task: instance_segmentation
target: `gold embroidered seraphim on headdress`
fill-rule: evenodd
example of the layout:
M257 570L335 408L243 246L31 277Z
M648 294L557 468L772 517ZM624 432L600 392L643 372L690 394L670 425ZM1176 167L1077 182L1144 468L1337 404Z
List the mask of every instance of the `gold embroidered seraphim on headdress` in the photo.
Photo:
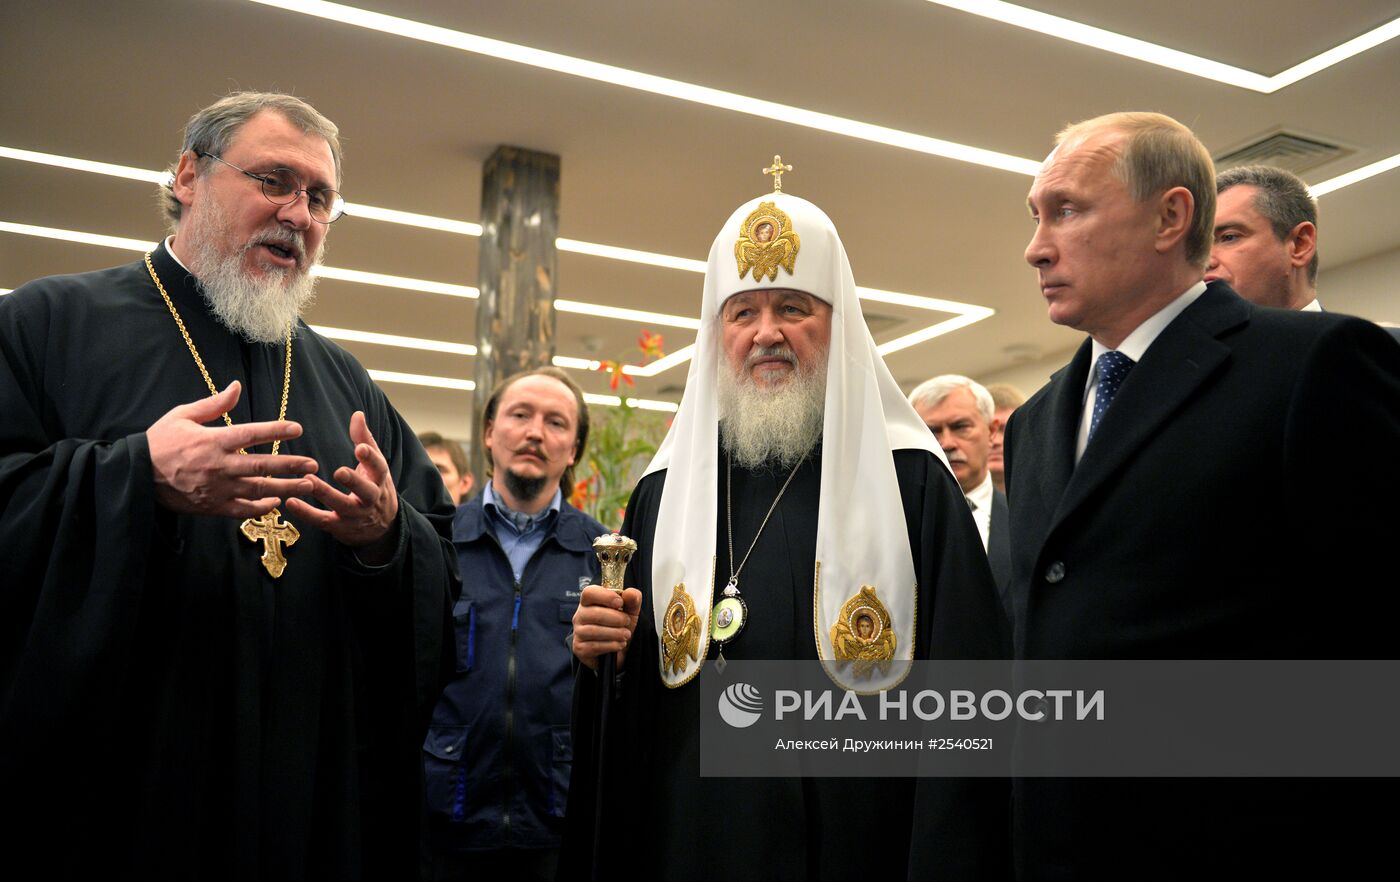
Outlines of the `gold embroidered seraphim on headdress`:
M776 281L779 267L783 267L790 276L794 271L795 263L800 247L800 237L792 228L791 218L772 202L762 202L743 222L735 247L735 256L741 280L752 268L754 282L761 281L765 276L771 281Z
M735 244L735 256L740 280L752 269L754 282L759 282L766 276L770 282L776 281L779 266L783 267L789 275L793 274L797 255L800 249L800 237L792 228L791 218L775 205L775 200L762 203L748 215L740 227L739 236ZM773 175L775 196L782 193L781 179L784 172L791 172L793 167L782 163L781 156L775 154L772 165L762 170L765 175Z

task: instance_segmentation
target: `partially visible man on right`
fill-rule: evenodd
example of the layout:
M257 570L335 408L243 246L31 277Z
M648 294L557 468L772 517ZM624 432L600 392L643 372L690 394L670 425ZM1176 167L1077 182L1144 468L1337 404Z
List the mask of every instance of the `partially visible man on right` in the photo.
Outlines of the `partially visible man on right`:
M1287 170L1262 165L1231 168L1217 176L1218 205L1213 246L1205 281L1225 280L1241 296L1257 305L1311 312L1323 312L1316 288L1319 260L1317 246L1317 206L1305 183ZM1400 328L1385 326L1390 335L1400 342Z
M1069 126L1041 167L1027 198L1036 228L1024 256L1036 270L1050 320L1088 334L1072 361L1012 416L1006 440L1012 547L1016 656L1023 659L1393 659L1400 608L1389 551L1400 528L1396 510L1375 507L1400 491L1400 349L1370 322L1335 314L1307 315L1254 307L1222 282L1202 282L1211 247L1216 183L1210 154L1190 130L1160 113L1117 113ZM1159 780L1019 778L1012 785L1018 879L1183 878L1352 878L1384 856L1390 815L1374 808L1386 792L1366 781L1163 779ZM1363 482L1321 464L1338 445L1376 470Z
M1205 278L1207 282L1218 280L1228 283L1240 296L1258 305L1297 310L1322 311L1315 292L1319 261L1317 247L1317 207L1305 183L1290 172L1273 167L1256 165L1232 168L1217 175L1218 202L1214 228L1214 241Z

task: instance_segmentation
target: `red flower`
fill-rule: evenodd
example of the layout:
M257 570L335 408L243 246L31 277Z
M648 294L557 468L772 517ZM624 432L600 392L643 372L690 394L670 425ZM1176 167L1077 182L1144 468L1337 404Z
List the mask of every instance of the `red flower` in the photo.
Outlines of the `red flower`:
M663 334L654 334L644 328L639 338L638 345L643 354L649 358L654 359L661 358L664 354L663 346L664 342Z
M621 381L625 380L629 386L634 386L635 382L631 377L624 373L624 368L622 364L614 360L602 360L596 370L609 373L610 377L609 385L612 390L617 390Z
M574 483L569 499L569 504L576 508L582 508L594 497L592 486L598 478L595 474Z
M610 376L609 384L611 389L615 390L618 388L619 378L623 376L622 371L622 366L618 361L612 360L604 360L599 362L598 371L607 372Z

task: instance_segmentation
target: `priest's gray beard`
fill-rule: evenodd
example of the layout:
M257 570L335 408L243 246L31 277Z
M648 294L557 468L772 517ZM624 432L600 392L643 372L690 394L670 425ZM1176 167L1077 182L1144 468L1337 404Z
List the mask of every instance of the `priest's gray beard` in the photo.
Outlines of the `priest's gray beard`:
M719 366L717 387L721 437L724 447L738 464L749 469L769 466L790 470L821 438L824 421L827 354L825 349L813 359L814 364L801 365L787 346L754 348L740 371L733 371L726 363ZM785 356L796 368L780 386L760 387L752 377L751 366L761 357Z
M230 239L230 225L225 214L210 205L211 210L195 210L186 220L192 227L181 230L188 235L192 266L203 294L219 321L232 331L252 342L271 344L281 343L285 338L288 328L313 303L315 280L306 269L320 262L324 247L307 263L305 256L305 242L301 233L274 222L233 252L222 251L218 245ZM245 254L265 243L282 245L301 257L301 265L289 268L263 265L265 276L249 277L243 268Z

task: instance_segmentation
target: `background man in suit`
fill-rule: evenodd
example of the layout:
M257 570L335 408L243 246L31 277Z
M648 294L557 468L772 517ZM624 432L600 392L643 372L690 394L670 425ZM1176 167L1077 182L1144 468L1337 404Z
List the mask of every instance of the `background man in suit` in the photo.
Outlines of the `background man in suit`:
M995 406L992 427L992 435L988 465L994 486L1004 494L1006 491L1004 465L1004 438L1005 428L1012 412L1026 401L1026 396L1018 387L1005 383L999 383L986 386Z
M1317 246L1317 207L1305 183L1287 170L1266 166L1246 166L1229 169L1217 177L1218 202L1214 241L1205 281L1225 280L1242 297L1258 305L1314 312L1324 311L1315 291L1319 260ZM1386 327L1391 336L1400 341L1400 328Z
M1255 304L1286 309L1322 311L1316 295L1316 279L1319 262L1317 246L1317 207L1304 182L1288 171L1267 166L1244 166L1223 171L1217 178L1218 205L1215 219L1214 240L1205 281L1223 280L1241 296Z
M1010 615L1006 592L1009 581L1008 509L1005 494L994 487L989 468L989 457L994 435L1001 431L995 422L993 397L985 387L965 376L950 374L932 378L916 387L908 399L940 445L971 509L1006 612Z
M1213 233L1215 185L1211 156L1187 128L1159 114L1123 112L1067 127L1036 177L1027 200L1037 227L1024 256L1036 270L1051 320L1089 334L1071 362L1011 417L1006 443L1011 522L1016 651L1020 658L1072 659L1391 658L1397 603L1386 553L1400 525L1393 509L1368 516L1371 500L1400 493L1400 351L1377 326L1354 318L1257 309L1221 282L1202 282ZM1025 779L1015 781L1016 861L1023 878L1186 877L1240 873L1262 877L1326 865L1334 875L1380 849L1374 812L1357 796L1363 785L1321 781L1097 780ZM1336 447L1343 426L1347 457L1377 464L1379 482L1341 479L1319 459Z
M439 433L429 431L418 435L419 441L436 467L452 500L454 505L459 505L468 497L474 484L474 477L468 465L468 459L462 445L443 436Z

